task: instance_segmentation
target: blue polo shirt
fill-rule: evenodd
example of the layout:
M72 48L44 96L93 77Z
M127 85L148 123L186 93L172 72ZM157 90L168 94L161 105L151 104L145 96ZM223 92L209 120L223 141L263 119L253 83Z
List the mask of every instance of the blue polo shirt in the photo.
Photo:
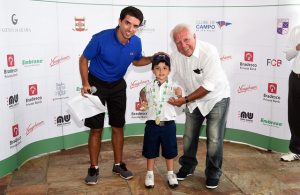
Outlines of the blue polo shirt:
M98 33L94 35L86 47L83 53L84 57L90 60L89 73L102 80L107 82L111 82L116 81L120 79L125 75L128 68L132 61L136 60L140 60L142 56L142 47L140 38L135 35L132 36L127 44L123 45L117 38L117 28L105 30Z

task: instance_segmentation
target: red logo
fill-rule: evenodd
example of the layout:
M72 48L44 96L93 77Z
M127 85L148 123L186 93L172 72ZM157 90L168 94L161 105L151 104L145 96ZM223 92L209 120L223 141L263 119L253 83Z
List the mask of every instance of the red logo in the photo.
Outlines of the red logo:
M15 64L14 59L14 55L12 54L8 54L7 57L7 63L8 67L13 67Z
M12 131L13 137L15 137L19 135L19 129L18 124L12 126Z
M141 104L139 103L141 102L137 102L136 101L135 106L136 111L140 111Z
M277 84L275 83L268 83L268 93L270 93L277 94Z
M38 91L37 84L31 84L33 85L29 85L29 96L37 95L38 93Z
M82 18L76 18L75 16L75 29L72 30L81 32L82 31L86 31L87 30L85 26L85 18L84 17Z
M244 56L244 61L254 62L253 61L254 56L253 52L245 51Z

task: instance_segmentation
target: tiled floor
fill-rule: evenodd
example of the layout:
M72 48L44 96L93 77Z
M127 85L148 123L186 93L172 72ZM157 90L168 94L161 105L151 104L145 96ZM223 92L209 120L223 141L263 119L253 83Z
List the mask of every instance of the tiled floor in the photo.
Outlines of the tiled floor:
M80 195L89 194L119 194L123 195L131 194L135 195L152 194L172 194L176 195L193 194L255 194L264 195L282 194L286 195L291 194L300 194L300 161L294 162L281 162L279 153L268 152L244 145L226 142L224 150L223 173L219 187L213 190L206 189L205 184L205 178L203 173L205 160L205 140L201 140L199 145L198 156L199 164L194 175L181 182L179 186L175 189L169 188L166 181L166 168L164 159L159 157L156 161L155 170L155 187L149 190L144 187L144 178L146 170L146 160L141 156L142 141L143 137L129 137L125 139L124 154L124 160L127 164L127 168L134 173L134 179L127 181L112 173L113 154L110 142L104 142L102 145L100 171L101 178L97 185L91 186L84 184L83 180L86 175L89 164L89 159L87 146L83 146L76 148L67 150L33 159L24 164L20 169L7 176L0 179L0 194L46 194L50 195L55 194L76 194ZM179 157L182 153L182 138L178 138ZM175 171L179 169L178 158L175 159Z

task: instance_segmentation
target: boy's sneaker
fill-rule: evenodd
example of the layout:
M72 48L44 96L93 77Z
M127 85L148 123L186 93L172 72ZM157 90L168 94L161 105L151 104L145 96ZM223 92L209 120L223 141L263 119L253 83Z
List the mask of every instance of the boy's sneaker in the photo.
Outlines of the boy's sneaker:
M180 171L175 175L177 176L177 180L182 181L187 177L193 175L193 171L187 172L189 171L184 170L182 167L178 170Z
M145 187L148 188L153 188L154 186L154 175L152 174L147 173L145 179Z
M176 174L172 173L174 174L169 174L167 175L168 183L171 188L176 188L178 186L178 182L177 179Z
M115 165L114 163L112 171L116 174L118 174L123 178L127 180L131 179L132 177L133 179L133 175L131 171L127 170L126 165L125 163L120 163L120 165Z
M283 161L287 161L290 162L296 160L300 160L300 155L299 154L291 153L287 153L289 154L284 154L286 155L281 156L281 160Z
M206 182L206 188L210 189L214 189L218 187L219 181L219 179L207 179Z
M99 172L99 168L96 169L95 167L90 167L88 170L88 174L85 179L85 183L89 185L93 185L97 184L98 180Z

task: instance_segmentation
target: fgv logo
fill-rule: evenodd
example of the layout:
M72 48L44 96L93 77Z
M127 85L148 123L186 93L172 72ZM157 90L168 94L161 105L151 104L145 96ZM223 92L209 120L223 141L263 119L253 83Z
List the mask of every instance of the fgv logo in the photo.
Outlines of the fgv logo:
M10 67L16 66L15 65L14 55L12 54L8 54L7 57L7 66Z
M71 118L70 114L66 114L68 115L59 116L56 118L54 118L55 122L54 122L57 126L61 126L66 125L71 123L70 118L71 120Z
M31 84L33 85L29 85L29 96L33 96L38 94L38 91L37 84Z
M289 19L285 18L279 18L281 19L277 19L277 34L279 34L283 35L288 33L289 27Z
M244 61L246 61L253 62L254 56L253 52L247 51L245 51L244 56Z
M267 59L267 66L272 65L270 66L276 67L280 67L282 63L282 60L278 59Z
M19 129L18 124L14 125L12 127L12 133L13 137L17 137L19 134Z
M277 94L277 84L275 83L268 83L268 93Z

